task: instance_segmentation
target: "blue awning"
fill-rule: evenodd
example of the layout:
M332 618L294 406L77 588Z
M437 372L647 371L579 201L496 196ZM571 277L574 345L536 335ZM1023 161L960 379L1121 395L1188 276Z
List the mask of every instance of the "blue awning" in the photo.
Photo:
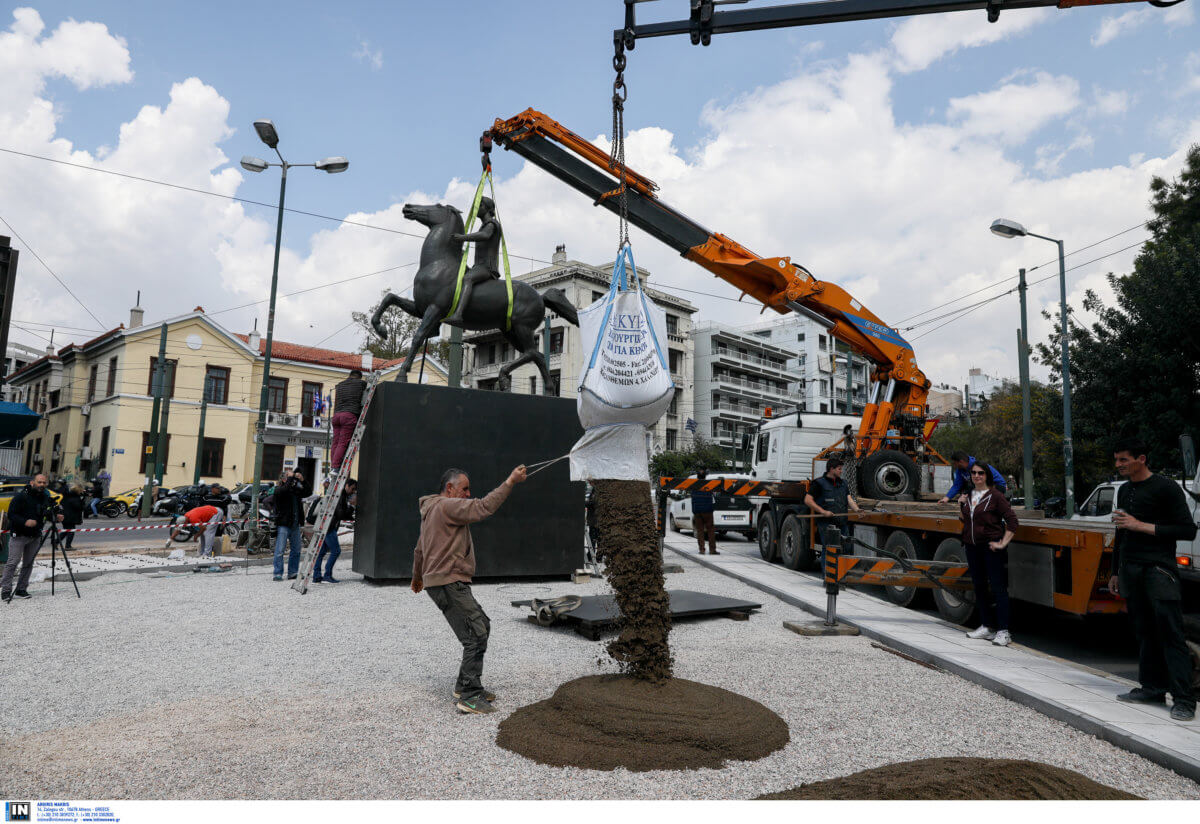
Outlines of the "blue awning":
M39 415L23 403L8 402L0 401L0 441L19 440L29 433L36 429L41 419Z

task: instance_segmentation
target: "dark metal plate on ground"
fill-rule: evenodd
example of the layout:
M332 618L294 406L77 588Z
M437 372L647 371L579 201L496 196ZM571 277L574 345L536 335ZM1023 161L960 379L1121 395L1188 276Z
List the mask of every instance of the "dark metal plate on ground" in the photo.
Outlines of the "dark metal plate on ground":
M669 590L671 620L700 617L723 616L729 613L737 613L744 616L757 609L761 609L761 604L693 591ZM576 631L592 640L597 640L603 630L616 624L621 616L613 595L606 595L581 597L582 603L575 609L560 616L560 620L573 624ZM530 607L530 599L511 601L513 607Z

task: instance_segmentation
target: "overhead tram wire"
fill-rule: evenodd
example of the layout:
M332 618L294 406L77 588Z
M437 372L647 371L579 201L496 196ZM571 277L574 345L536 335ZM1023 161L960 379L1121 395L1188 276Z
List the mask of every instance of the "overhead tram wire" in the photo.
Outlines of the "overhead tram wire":
M278 204L262 202L155 179L77 163L7 148L0 146L0 152L109 175L241 203L278 210ZM358 227L377 230L423 240L425 235L307 211L285 207L283 211L291 213ZM550 262L514 253L509 256L541 263Z
M99 325L104 326L104 323L79 298L66 284L49 266L33 248L12 226L3 216L0 216L0 220L38 261L54 278L59 284Z

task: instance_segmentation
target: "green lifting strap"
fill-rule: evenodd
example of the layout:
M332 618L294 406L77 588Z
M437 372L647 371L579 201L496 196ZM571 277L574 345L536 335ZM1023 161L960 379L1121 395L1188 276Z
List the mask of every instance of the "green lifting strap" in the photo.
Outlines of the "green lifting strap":
M478 184L465 225L465 233L469 233L475 222L483 193L483 188L486 180L494 205L495 199L494 186L490 169L485 169ZM513 308L513 291L509 260L505 239L502 231L501 236L501 247L508 302L507 306L505 332L511 330L511 324ZM467 265L470 244L465 244L463 250L456 282L455 292L451 307L443 321L453 316L458 306ZM494 211L498 222L498 207Z

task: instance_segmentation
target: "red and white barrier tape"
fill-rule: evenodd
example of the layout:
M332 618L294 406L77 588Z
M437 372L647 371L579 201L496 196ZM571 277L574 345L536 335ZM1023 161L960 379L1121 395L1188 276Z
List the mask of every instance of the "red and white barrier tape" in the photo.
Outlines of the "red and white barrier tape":
M164 528L181 528L185 526L204 527L216 525L221 526L229 524L243 524L249 522L238 520L226 520L228 521L194 523L188 522L179 522L136 526L77 528L72 529L60 528L59 532L63 534L70 533L75 533L129 531L148 530ZM264 525L270 525L270 521L262 520L257 523ZM0 535L9 534L10 530L0 531ZM353 524L352 520L345 520L343 524ZM304 526L312 526L310 523Z

